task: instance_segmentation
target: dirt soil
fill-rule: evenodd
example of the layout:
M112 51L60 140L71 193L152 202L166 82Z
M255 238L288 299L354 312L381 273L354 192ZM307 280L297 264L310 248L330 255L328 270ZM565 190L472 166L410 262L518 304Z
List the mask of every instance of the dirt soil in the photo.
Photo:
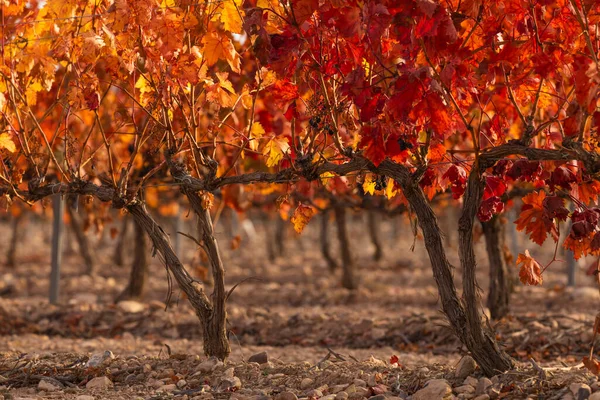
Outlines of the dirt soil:
M130 268L113 265L114 239L92 237L99 267L96 276L87 276L72 235L68 236L62 272L60 303L52 306L47 301L49 268L49 221L30 221L19 243L17 268L0 267L0 399L210 399L241 398L293 400L297 398L352 399L370 398L457 399L573 399L600 398L600 382L582 367L581 358L589 354L594 321L600 298L593 279L583 273L586 261L582 261L575 288L566 288L565 264L556 263L544 274L544 287L515 286L510 316L498 322L487 322L506 351L517 360L515 370L488 379L470 367L466 352L454 336L442 314L428 259L420 239L411 252L413 241L409 225L402 219L381 221L381 235L386 253L382 261L372 262L373 247L367 236L365 223L357 218L350 224L352 244L360 278L360 289L351 293L340 286L340 272L331 275L319 252L318 221L313 221L300 238L288 231L285 254L270 262L267 255L265 223L255 222L257 236L252 239L243 234L239 249L231 250L232 232L217 225L226 268L228 288L252 276L237 287L228 304L231 356L226 365L203 356L201 333L194 312L176 287L167 306L169 288L166 271L158 259L153 259L145 297L141 302L112 303L127 283ZM192 241L182 238L180 255L195 275L201 273ZM479 282L484 297L487 291L487 265L483 240L478 242ZM541 260L552 259L552 246L534 251ZM0 237L9 237L10 223L1 222ZM449 240L450 260L458 266L456 251ZM7 249L8 240L0 241L0 263ZM454 271L459 286L461 271ZM129 261L133 253L130 246L126 256ZM336 242L335 232L331 232L331 241ZM338 254L335 242L331 253Z

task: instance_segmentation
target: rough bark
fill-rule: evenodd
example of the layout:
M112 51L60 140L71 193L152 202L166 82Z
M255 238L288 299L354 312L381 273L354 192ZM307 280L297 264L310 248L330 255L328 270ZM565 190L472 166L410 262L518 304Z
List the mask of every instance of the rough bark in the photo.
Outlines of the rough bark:
M161 256L166 267L188 299L201 323L204 343L204 351L207 356L214 356L224 361L230 353L230 349L226 333L225 325L226 321L224 279L224 273L217 246L212 230L212 221L207 211L197 212L202 210L201 201L196 192L187 192L188 198L199 219L199 223L205 227L204 236L200 238L203 246L212 257L213 269L215 276L215 288L212 295L213 305L201 286L191 277L175 253L164 230L154 220L140 202L131 202L126 206L133 217L144 229L150 238L156 250Z
M68 201L67 211L69 215L71 223L71 231L73 232L78 245L80 254L85 264L85 273L88 275L93 275L95 271L94 255L88 240L88 238L84 231L83 227L84 223L82 218L77 209L73 209Z
M321 215L320 243L321 251L322 255L326 262L330 272L334 272L338 267L337 263L332 256L330 252L329 229L329 216L327 211L323 211Z
M383 250L379 235L378 216L375 211L371 210L367 210L367 222L369 234L371 241L375 248L375 251L372 258L376 261L380 261L383 256Z
M447 258L439 225L435 214L422 190L408 169L385 160L378 168L379 172L386 173L401 185L403 193L417 216L419 225L423 233L425 245L431 262L434 278L438 287L443 310L459 340L467 347L485 375L492 376L513 367L512 359L499 348L492 335L484 330L479 316L475 277L474 276L475 262L472 244L472 225L482 192L478 174L470 176L469 186L465 195L465 204L459 225L460 258L464 273L464 307L457 294L452 274L452 266ZM475 188L471 188L472 181L475 181Z
M479 311L480 297L477 289L476 274L476 261L473 243L473 222L482 200L484 185L484 179L481 174L479 165L477 163L472 167L467 188L464 195L463 207L459 222L459 256L463 272L463 301L466 314L467 331L463 341L483 371L487 375L493 375L501 371L505 371L513 366L511 358L504 352L500 350L491 332L487 332L482 329L481 315Z
M136 221L134 224L134 256L131 268L129 281L126 287L116 299L116 302L133 299L141 299L144 293L145 284L149 263L149 253L148 238L142 226Z
M21 215L13 216L12 220L11 229L11 237L9 247L7 252L6 265L7 267L12 268L16 268L16 256L18 240L19 239L21 222L23 217L23 213L19 214Z
M510 282L505 258L503 253L505 232L504 226L498 217L494 217L490 221L482 223L483 232L485 237L486 246L489 263L490 284L487 303L492 320L497 320L502 318L509 312L510 292Z
M351 252L347 229L346 212L345 208L338 205L334 205L334 210L337 228L338 238L340 244L340 248L342 263L342 285L344 288L352 290L357 289L358 285L355 275L355 267Z
M126 239L129 224L129 220L127 216L123 216L120 230L117 239L117 243L113 257L113 262L118 266L124 266L124 255L125 237Z

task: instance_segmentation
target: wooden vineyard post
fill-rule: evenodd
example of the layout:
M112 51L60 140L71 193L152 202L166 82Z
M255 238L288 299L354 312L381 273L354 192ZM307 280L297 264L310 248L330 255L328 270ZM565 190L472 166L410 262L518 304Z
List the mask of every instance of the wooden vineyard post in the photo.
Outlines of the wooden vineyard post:
M50 285L49 300L51 304L57 304L59 295L59 291L60 269L62 257L62 245L63 240L62 236L64 229L63 214L64 216L64 202L60 194L53 195L53 224L52 237L51 264Z

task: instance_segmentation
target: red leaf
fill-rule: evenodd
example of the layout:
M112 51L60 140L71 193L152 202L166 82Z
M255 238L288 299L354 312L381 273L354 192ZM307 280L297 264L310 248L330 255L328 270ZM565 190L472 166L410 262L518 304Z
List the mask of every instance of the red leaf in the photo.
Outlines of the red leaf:
M283 110L287 108L288 104L299 97L298 87L286 79L276 81L272 87L271 92L273 99L275 103L279 108Z
M386 157L386 153L383 139L383 134L379 126L364 126L361 132L361 139L359 143L359 148L363 149L365 157L369 159L377 167Z
M390 363L391 365L398 364L399 364L399 357L395 355L392 355L390 358Z
M497 197L502 195L506 192L507 186L503 180L497 177L493 176L487 176L486 179L486 183L483 196L484 201L492 197Z
M477 216L481 222L486 222L490 220L495 215L501 213L504 209L504 204L499 197L495 196L482 201Z

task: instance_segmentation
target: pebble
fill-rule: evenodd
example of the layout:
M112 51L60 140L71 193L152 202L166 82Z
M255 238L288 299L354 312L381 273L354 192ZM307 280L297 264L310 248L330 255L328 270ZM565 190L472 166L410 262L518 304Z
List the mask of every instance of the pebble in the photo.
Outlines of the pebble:
M464 379L470 375L475 371L476 367L476 362L472 357L467 355L462 358L457 365L455 375L457 378Z
M450 385L447 380L441 379L433 379L426 382L425 387L415 393L412 397L413 400L442 400L448 396L452 394L452 389Z
M43 378L45 379L41 379L38 385L38 390L43 390L48 392L52 392L58 390L60 390L63 386L60 382L54 379L50 378Z
M300 384L300 388L301 390L305 390L309 388L314 384L314 380L310 378L303 378Z
M479 380L479 381L476 386L476 394L479 395L485 394L490 386L494 385L493 384L491 380L485 377L484 377Z
M112 381L107 377L105 376L101 376L103 377L98 377L91 379L88 383L87 381L86 388L89 389L105 389L112 388L114 385Z
M175 384L166 384L168 385L163 385L158 388L158 391L165 392L171 392L176 390L177 388Z
M471 376L469 376L464 380L463 385L470 385L474 387L476 387L478 383L478 380L475 378Z
M570 390L576 400L587 400L590 396L592 392L592 391L589 385L582 383L572 383L569 387Z
M102 352L93 354L87 362L85 367L97 367L101 365L107 361L115 358L114 354L109 350Z
M464 385L457 387L452 390L458 394L470 394L475 392L475 388L473 386L469 385Z
M366 381L365 381L361 379L355 379L353 383L354 383L355 386L360 387L366 387L367 385Z
M218 367L223 366L223 362L219 360L215 357L211 357L199 364L196 370L203 373L209 373L213 371Z
M473 400L490 400L490 396L487 394L483 394L481 395L480 395L474 398Z
M181 379L177 382L176 386L180 389L184 388L187 384L187 381L183 379Z
M92 396L88 395L78 395L75 400L94 400L96 399Z
M344 392L346 391L342 391L337 393L335 399L338 400L345 400L349 398L348 393Z
M382 394L378 394L380 395L377 395L369 397L369 400L385 400L386 398L386 396Z
M589 400L600 400L600 392L595 392L597 393L593 393L589 398Z
M253 355L249 357L248 362L255 362L259 364L264 364L268 362L269 361L268 352L264 351Z
M139 302L130 300L125 300L127 301L122 301L118 303L117 304L117 308L122 311L128 313L139 313L145 310L145 305Z
M221 380L219 384L218 389L220 391L232 391L236 389L240 389L242 385L241 381L239 378L234 376L235 377L227 377Z
M274 400L298 400L298 397L292 392L283 392L276 395Z

